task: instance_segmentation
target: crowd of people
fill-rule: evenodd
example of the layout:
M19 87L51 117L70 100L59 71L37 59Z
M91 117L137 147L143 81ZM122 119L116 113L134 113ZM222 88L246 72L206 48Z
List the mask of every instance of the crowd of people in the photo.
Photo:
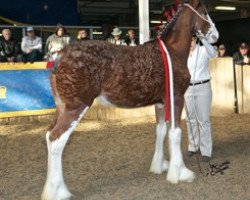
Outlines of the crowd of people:
M12 32L8 29L2 29L2 36L0 39L0 62L30 62L32 63L38 61L47 60L51 60L56 56L58 52L72 41L77 40L88 40L88 32L84 29L79 29L77 34L75 38L72 38L67 32L66 28L61 24L57 24L56 28L54 33L48 37L46 41L44 51L42 48L42 39L35 34L35 30L31 27L27 27L26 32L27 35L22 38L21 45L12 37ZM137 46L139 43L134 30L128 30L125 38L122 38L122 30L119 29L119 27L115 27L111 33L111 37L106 40L115 45L133 46ZM246 64L250 64L250 55L249 46L247 42L242 42L239 46L238 51L232 56L235 64L239 64L242 65ZM226 57L230 56L228 52L225 44L221 44L218 46L214 46L217 53L217 57Z
M56 28L54 33L47 38L45 45L44 52L42 46L42 41L41 37L37 36L33 27L27 27L26 32L26 36L23 37L20 46L18 43L12 36L10 29L2 29L2 36L0 39L0 62L24 62L24 63L28 62L32 63L37 61L48 60L46 61L52 60L57 56L58 52L66 46L72 41L77 40L81 41L84 40L88 40L88 32L84 29L79 29L76 38L72 38L67 32L66 28L61 24L57 24ZM111 33L111 37L106 40L112 44L119 45L134 46L138 45L138 41L135 37L135 33L132 29L127 32L126 39L121 38L122 31L116 26Z
M234 64L239 65L246 65L250 64L250 55L249 46L247 42L241 42L238 48L238 51L236 52L232 55L234 63ZM217 47L215 46L216 51L217 49L217 57L221 58L226 57L231 57L226 48L225 44L221 44Z

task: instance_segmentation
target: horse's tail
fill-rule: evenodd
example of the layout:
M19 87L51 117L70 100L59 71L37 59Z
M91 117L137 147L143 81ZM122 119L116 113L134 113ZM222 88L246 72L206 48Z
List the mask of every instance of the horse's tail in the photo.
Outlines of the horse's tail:
M63 54L61 53L59 53L54 61L51 71L52 72L50 78L50 82L52 90L53 95L55 100L56 105L58 104L59 94L57 89L56 78L57 72L59 65L61 59Z

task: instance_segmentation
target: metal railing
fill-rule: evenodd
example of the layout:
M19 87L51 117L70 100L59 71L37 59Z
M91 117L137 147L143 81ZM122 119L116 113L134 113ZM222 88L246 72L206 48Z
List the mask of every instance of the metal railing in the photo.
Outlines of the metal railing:
M113 26L108 27L94 26L65 26L66 29L68 34L73 38L71 39L76 39L77 35L79 29L84 29L87 31L89 40L90 39L99 40L106 40L109 36L110 38ZM13 38L17 41L20 46L21 44L22 39L26 34L26 28L29 26L23 26L17 25L19 26L7 25L0 25L0 34L3 29L7 28L11 30ZM47 26L35 25L31 27L33 27L37 36L41 37L43 46L43 53L46 41L49 36L55 32L56 26ZM137 27L119 27L122 31L122 38L125 38L126 34L128 30L134 30L137 38L139 39L139 28ZM155 38L156 33L154 27L150 28L151 32L151 35Z

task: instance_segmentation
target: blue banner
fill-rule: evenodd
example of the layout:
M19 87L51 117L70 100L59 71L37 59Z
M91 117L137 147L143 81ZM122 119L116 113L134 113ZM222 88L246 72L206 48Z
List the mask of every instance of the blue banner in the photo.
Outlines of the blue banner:
M53 97L51 91L49 76L50 72L47 70L29 70L4 70L0 71L0 117L20 116L27 115L41 114L45 113L40 111L50 111L54 110L55 106ZM12 113L11 115L8 113Z

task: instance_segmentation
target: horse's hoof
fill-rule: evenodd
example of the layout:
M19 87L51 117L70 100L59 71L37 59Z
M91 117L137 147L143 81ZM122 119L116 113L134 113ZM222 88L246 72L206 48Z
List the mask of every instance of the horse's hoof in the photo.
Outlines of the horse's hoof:
M195 173L188 169L189 168L183 167L181 170L180 177L179 181L180 179L180 181L191 182L195 179Z
M157 174L161 174L162 172L166 172L168 168L168 161L166 160L162 160L164 161L157 161L159 162L153 161L152 163L149 171L152 173Z
M191 182L195 179L195 175L194 172L193 172L184 166L180 167L176 167L176 166L174 167L169 167L168 173L167 176L167 181L172 182L170 183L176 184L180 181Z
M179 180L180 172L180 167L172 166L170 165L168 170L167 177L167 181L168 181L173 184L178 184Z

